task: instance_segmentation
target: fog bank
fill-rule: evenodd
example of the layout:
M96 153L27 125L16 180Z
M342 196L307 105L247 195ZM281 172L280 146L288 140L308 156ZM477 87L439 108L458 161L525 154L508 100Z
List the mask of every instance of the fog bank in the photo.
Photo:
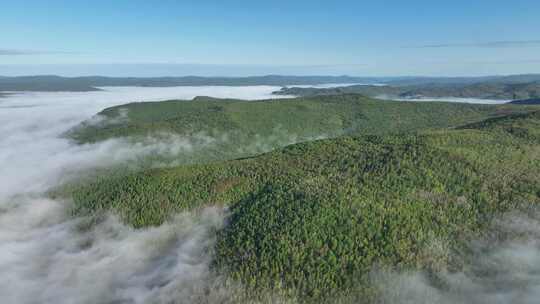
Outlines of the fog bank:
M508 215L494 225L491 237L471 243L469 247L472 253L471 259L466 265L462 272L444 272L435 274L436 280L427 274L419 272L407 273L378 273L375 280L381 289L382 298L380 303L387 303L426 304L430 303L451 304L499 304L514 303L529 304L538 303L540 296L540 213L528 214Z
M123 139L113 139L93 144L77 145L62 137L67 130L92 117L104 108L134 101L173 99L189 99L200 95L228 98L259 99L284 97L271 95L279 87L252 87L104 88L104 91L77 93L17 93L0 99L0 208L0 300L1 304L52 303L214 303L231 302L231 290L222 287L220 278L209 272L215 233L224 223L224 210L211 208L195 213L183 213L159 227L135 230L123 224L113 215L107 215L94 226L85 218L71 218L67 212L70 202L50 199L45 193L52 188L94 169L135 162L141 157L154 154L170 156L195 152L201 147L227 138L210 138L201 133L196 139L173 135L149 137L136 142ZM540 215L511 215L498 223L497 231L519 235L519 239L496 242L478 241L470 245L474 254L470 265L461 272L436 274L440 284L434 284L425 273L379 273L374 280L382 291L380 302L386 303L536 303L540 295ZM289 143L304 139L277 127L270 137L255 136L252 146L238 147L244 152L269 150L272 142ZM96 117L91 123L111 123ZM122 113L117 119L126 119Z
M192 139L179 136L161 136L136 142L119 139L109 140L94 144L76 145L62 137L65 132L105 108L129 102L171 99L189 99L201 95L228 98L261 99L272 97L271 92L280 88L259 86L255 87L108 88L98 92L20 93L12 94L0 99L0 171L0 302L4 304L39 303L187 303L223 300L225 290L209 289L218 280L209 273L209 264L215 230L223 224L223 210L208 209L198 214L181 214L171 221L159 227L135 230L122 224L116 217L109 215L96 225L89 225L86 218L71 218L67 213L70 202L52 200L44 193L73 177L81 176L92 169L128 163L146 155L155 154L173 155L192 152ZM201 138L203 144L212 139Z

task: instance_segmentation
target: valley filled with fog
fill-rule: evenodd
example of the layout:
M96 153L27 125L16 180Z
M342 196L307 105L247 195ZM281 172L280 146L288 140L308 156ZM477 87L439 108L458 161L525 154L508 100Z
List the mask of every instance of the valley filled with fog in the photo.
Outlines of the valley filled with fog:
M63 136L68 131L105 108L130 102L176 99L191 99L197 96L244 99L251 100L289 97L271 94L281 88L269 86L227 87L204 87L156 88L130 87L106 87L94 92L42 92L12 93L0 99L0 185L0 292L3 303L182 303L206 302L219 303L229 299L229 291L218 288L220 278L211 274L210 265L215 231L224 225L226 211L217 207L196 212L179 214L172 220L158 227L135 229L123 224L116 216L109 215L97 225L89 225L86 218L71 217L69 200L52 200L47 192L92 170L132 162L145 155L160 154L171 156L181 153L190 153L191 149L179 136L136 143L122 139L111 139L89 144L78 145ZM538 240L540 226L534 217L513 216L499 224L506 229L525 233L526 237L518 242L507 242L494 249L481 242L475 243L475 267L466 272L440 275L442 284L448 287L444 292L429 283L422 273L374 274L375 281L389 288L383 303L430 303L434 300L439 303L534 303L540 296L540 279L537 266L540 259ZM486 278L486 273L495 274Z
M161 88L115 87L93 92L50 92L16 93L0 99L0 169L0 274L0 293L4 303L125 303L167 302L171 299L182 299L189 304L199 291L201 280L207 280L209 256L206 251L212 242L211 229L222 225L223 215L219 209L209 209L197 215L181 214L172 222L160 227L136 231L120 223L113 215L95 227L83 230L84 219L71 217L69 213L69 201L58 201L48 198L47 191L72 178L76 178L89 170L133 161L139 156L158 153L169 154L188 153L189 149L170 149L176 145L183 145L182 138L173 138L168 142L156 141L140 144L128 143L118 138L94 144L77 145L62 136L66 131L108 107L130 102L175 99L191 99L196 96L210 96L226 98L257 99L269 98L276 87L257 86L253 87L183 87Z
M46 1L2 1L0 60L0 304L540 304L540 35L540 1L284 1Z

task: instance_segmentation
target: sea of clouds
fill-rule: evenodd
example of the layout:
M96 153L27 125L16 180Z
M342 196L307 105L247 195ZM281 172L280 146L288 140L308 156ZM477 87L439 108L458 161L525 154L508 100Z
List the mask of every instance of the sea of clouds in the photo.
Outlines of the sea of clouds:
M87 225L85 218L71 218L67 212L69 201L54 200L46 196L47 190L93 169L135 161L138 157L154 153L172 155L192 152L190 140L177 136L166 136L137 142L114 139L93 144L77 145L62 137L65 132L107 107L137 101L155 101L169 99L190 99L196 96L206 96L251 99L278 98L270 94L280 87L255 86L251 87L181 87L165 88L109 87L97 92L33 93L16 93L0 99L0 304L51 303L222 303L230 299L229 291L218 288L219 280L209 270L215 231L224 224L224 211L213 207L196 213L183 213L159 227L136 230L124 225L113 215L107 216L97 225ZM523 240L503 243L495 248L479 247L474 258L476 268L466 272L442 275L447 287L433 286L423 273L392 274L383 276L384 303L535 303L540 297L540 225L537 217L531 218L521 216L504 221L509 230L526 229L528 237ZM105 123L98 117L94 123ZM484 276L487 271L496 276Z
M173 220L159 227L135 230L122 224L117 218L111 215L97 225L85 228L85 219L71 217L66 213L70 203L47 198L46 191L71 178L85 174L89 170L134 161L140 156L157 153L172 155L191 152L191 141L180 136L162 136L137 142L115 139L93 144L76 145L61 135L83 121L93 118L95 123L103 123L95 114L105 108L130 102L175 99L190 99L200 95L227 98L256 99L276 98L270 93L280 88L268 86L234 87L170 87L166 88L110 87L94 92L48 92L14 93L0 99L0 304L45 303L189 303L210 301L217 290L207 290L216 278L210 277L208 263L210 258L214 231L223 224L223 210L208 209L196 214L180 214ZM216 298L223 300L223 293Z

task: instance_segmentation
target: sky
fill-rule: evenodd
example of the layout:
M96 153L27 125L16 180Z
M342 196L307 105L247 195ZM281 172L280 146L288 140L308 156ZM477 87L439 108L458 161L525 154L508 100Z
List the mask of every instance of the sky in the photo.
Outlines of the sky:
M315 0L281 1L193 1L95 0L91 1L29 0L2 0L0 14L0 75L55 74L70 76L96 74L114 76L172 76L191 75L214 76L239 76L269 74L383 76L417 75L436 76L452 76L533 73L540 72L540 0L472 0L437 1L431 0L389 1L319 1Z

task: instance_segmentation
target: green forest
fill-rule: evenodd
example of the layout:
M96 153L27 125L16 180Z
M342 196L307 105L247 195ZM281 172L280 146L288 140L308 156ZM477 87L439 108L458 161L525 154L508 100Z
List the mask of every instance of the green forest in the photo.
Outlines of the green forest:
M330 88L296 87L285 87L273 94L280 95L309 96L322 95L351 94L360 94L373 97L384 96L388 98L443 98L447 97L504 100L529 99L540 97L540 82L536 81L519 83L497 82L487 82L463 83L428 83L401 85L353 85Z
M134 103L107 109L99 113L100 123L85 122L65 135L80 144L91 143L114 138L127 138L133 141L162 134L174 134L187 137L204 136L220 139L189 154L179 156L176 167L116 168L100 172L51 192L51 196L68 197L73 200L72 215L87 215L98 219L105 212L113 212L135 228L159 225L180 212L198 210L207 206L227 207L227 225L217 232L213 271L244 287L247 299L262 299L265 294L273 293L302 302L338 302L373 303L379 291L370 281L370 272L376 267L399 271L412 269L429 273L436 283L438 271L459 271L468 267L468 241L490 233L493 221L507 212L521 210L525 212L540 202L540 107L532 105L479 105L432 102L415 103L378 100L352 94L258 101L225 100L202 97L189 101L168 101L153 103Z

